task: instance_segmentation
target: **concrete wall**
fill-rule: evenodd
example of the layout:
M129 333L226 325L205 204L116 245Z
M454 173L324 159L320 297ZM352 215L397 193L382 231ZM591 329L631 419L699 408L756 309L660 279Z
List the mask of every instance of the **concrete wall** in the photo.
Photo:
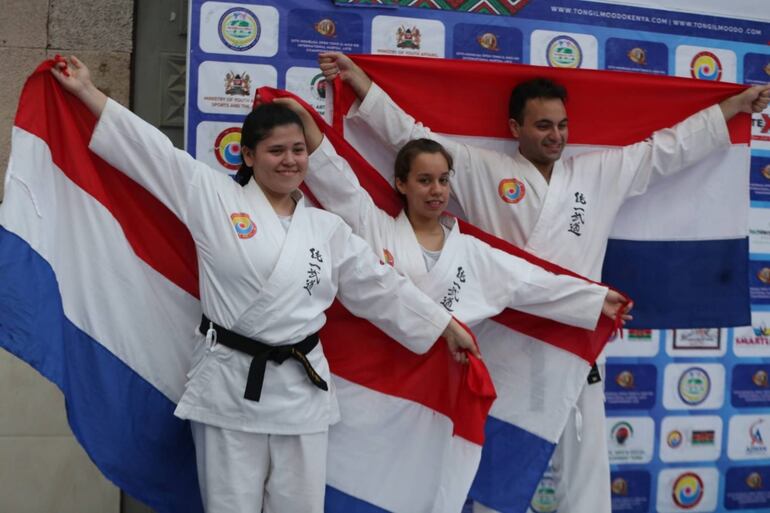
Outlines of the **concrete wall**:
M120 491L106 480L93 465L75 440L67 424L62 395L57 388L15 357L0 349L0 491L0 512L27 513L118 513L120 509ZM91 67L96 85L126 106L129 102L134 0L1 0L0 5L0 160L0 199L9 154L11 130L19 93L26 77L40 61L57 53L77 55Z

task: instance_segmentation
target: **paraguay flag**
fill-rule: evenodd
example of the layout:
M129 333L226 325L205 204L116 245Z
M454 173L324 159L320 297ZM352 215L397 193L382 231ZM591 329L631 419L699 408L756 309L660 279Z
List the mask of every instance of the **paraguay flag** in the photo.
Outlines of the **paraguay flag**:
M699 164L653 184L646 194L626 202L615 223L604 265L603 281L629 294L635 300L634 319L630 326L661 329L749 325L748 262L748 197L750 116L740 114L728 124L733 145ZM362 55L352 57L401 108L434 132L474 145L511 153L517 150L508 130L507 107L511 88L520 81L543 76L564 84L569 92L570 154L637 142L741 90L741 86L664 77L589 70L571 70L477 62ZM483 455L471 497L501 512L525 512L585 379L588 361L565 339L553 340L546 337L518 336L500 322L490 322L475 331L499 395L488 417ZM337 79L332 114L333 124L360 154L391 182L395 152L370 127L344 117L357 98L351 89Z

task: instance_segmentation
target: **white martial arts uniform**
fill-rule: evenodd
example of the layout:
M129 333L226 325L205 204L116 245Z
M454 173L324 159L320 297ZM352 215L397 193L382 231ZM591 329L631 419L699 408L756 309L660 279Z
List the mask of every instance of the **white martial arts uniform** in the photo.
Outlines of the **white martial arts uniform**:
M514 156L462 144L450 138L435 134L400 109L377 85L373 84L364 101L353 106L347 116L352 120L366 124L395 152L408 141L417 138L431 138L443 144L453 157L455 172L451 180L453 194L472 223L538 256L595 280L599 280L609 235L619 208L627 198L645 193L652 180L680 170L702 159L712 151L729 145L729 135L720 107L714 106L695 114L672 128L657 131L647 140L621 148L587 153L556 161L549 184L534 166L517 151ZM552 461L553 474L557 482L557 499L562 506L558 511L573 513L610 513L610 483L602 386L585 386L579 399L576 414L572 416L560 440ZM505 201L499 189L505 179L516 194ZM517 391L497 389L499 399ZM521 185L517 190L514 179Z
M337 215L306 206L300 193L295 194L296 208L287 231L254 179L242 187L225 174L213 170L174 147L163 134L110 99L94 131L90 146L93 151L146 188L186 224L195 243L199 270L200 299L203 312L216 324L269 345L293 344L320 330L326 320L324 312L337 296L350 311L369 320L416 352L426 352L446 327L451 316L391 268L381 264L368 246ZM251 357L218 344L209 345L192 325L190 350L196 353L185 391L174 414L194 422L194 433L205 510L219 513L260 511L264 501L264 512L303 513L323 511L327 426L339 420L339 411L327 363L320 343L306 357L330 388L327 393L313 385L300 364L291 358L280 365L268 360L260 402L245 400L244 394Z

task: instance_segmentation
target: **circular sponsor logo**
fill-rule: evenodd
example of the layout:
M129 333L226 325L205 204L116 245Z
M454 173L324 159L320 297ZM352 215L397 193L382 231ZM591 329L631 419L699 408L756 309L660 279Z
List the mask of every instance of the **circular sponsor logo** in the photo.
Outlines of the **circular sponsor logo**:
M758 387L763 388L767 388L769 385L768 378L768 374L765 370L761 369L753 374L752 378L752 382Z
M537 513L553 513L557 510L556 487L555 480L545 477L539 482L530 504L531 509Z
M628 495L628 484L626 480L622 477L618 477L613 479L611 483L611 490L614 495L624 496Z
M646 57L646 52L643 48L639 47L635 47L628 51L627 56L633 63L643 66L647 64Z
M769 76L770 76L770 62L764 66L763 71Z
M770 164L769 164L765 166L764 166L761 171L762 176L767 179L770 180Z
M238 237L242 239L247 239L252 237L256 234L257 230L256 226L250 218L249 214L240 212L231 214L231 221Z
M766 267L763 267L763 268L759 270L757 274L757 278L763 283L767 284L770 283L770 268Z
M236 51L245 51L251 48L258 42L261 31L261 27L257 16L251 11L245 8L239 7L235 7L227 10L221 17L218 26L220 40L229 48Z
M219 134L215 140L214 147L214 153L218 162L228 170L237 170L241 164L241 148L240 144L241 136L241 128L233 127L224 130Z
M692 472L685 472L677 477L672 488L672 495L674 503L678 506L684 509L690 509L696 506L701 500L703 496L703 484L699 475Z
M763 484L761 475L757 472L752 472L746 477L745 481L748 487L752 489L761 489Z
M718 57L713 53L709 51L701 51L692 58L690 68L692 77L701 80L716 81L720 80L722 73L722 65Z
M334 21L330 19L326 18L317 22L314 26L316 32L325 37L336 37L336 25Z
M526 189L524 183L514 178L509 179L504 179L499 183L498 192L502 200L510 204L515 204L521 201L524 197L526 193Z
M625 421L622 421L615 424L611 429L611 438L619 445L624 445L627 440L633 435L633 428L631 424Z
M681 432L677 430L673 430L668 433L666 440L668 446L674 449L680 447L683 441L683 436Z
M634 376L632 372L627 370L623 370L617 375L615 379L616 384L622 388L628 389L633 388L634 384Z
M326 96L326 89L327 83L322 73L319 73L312 78L310 84L312 94L315 99L320 101L325 100Z
M386 263L391 266L394 266L394 258L391 252L387 249L383 249L383 253L384 263Z
M678 389L679 395L682 401L689 405L697 405L703 403L709 394L711 385L710 378L707 372L703 369L699 367L692 367L687 369L681 374L678 384Z
M487 32L477 37L477 41L481 47L487 50L492 51L499 51L498 40L497 36L491 32Z
M578 68L582 62L582 49L576 40L566 35L561 35L551 40L547 46L546 51L546 59L550 66L562 68Z

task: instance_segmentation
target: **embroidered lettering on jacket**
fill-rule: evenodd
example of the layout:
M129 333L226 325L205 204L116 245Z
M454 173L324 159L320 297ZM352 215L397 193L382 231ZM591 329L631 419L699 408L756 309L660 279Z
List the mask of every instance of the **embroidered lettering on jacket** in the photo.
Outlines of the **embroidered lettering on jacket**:
M457 267L456 280L452 281L452 285L440 302L440 303L447 311L452 312L455 304L460 301L459 294L463 285L466 281L466 275L462 266Z
M321 267L319 264L324 262L321 253L314 248L310 248L310 259L308 263L307 277L305 286L303 288L307 291L310 296L312 296L312 290L314 286L320 283L320 271Z
M581 228L585 225L586 201L583 193L577 192L574 193L575 199L572 209L568 231L577 236L581 236Z

